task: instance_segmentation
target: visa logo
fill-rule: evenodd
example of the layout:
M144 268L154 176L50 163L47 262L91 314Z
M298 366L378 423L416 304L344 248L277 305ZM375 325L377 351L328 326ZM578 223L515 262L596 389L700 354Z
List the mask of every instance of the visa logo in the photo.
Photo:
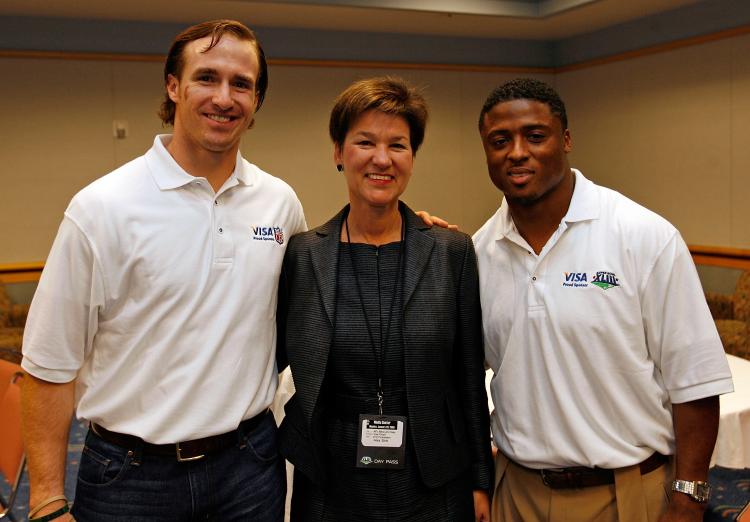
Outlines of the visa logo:
M571 273L565 272L565 282L587 282L587 273L569 272Z
M274 234L273 228L271 227L253 227L252 230L253 230L253 234L257 236L269 236Z

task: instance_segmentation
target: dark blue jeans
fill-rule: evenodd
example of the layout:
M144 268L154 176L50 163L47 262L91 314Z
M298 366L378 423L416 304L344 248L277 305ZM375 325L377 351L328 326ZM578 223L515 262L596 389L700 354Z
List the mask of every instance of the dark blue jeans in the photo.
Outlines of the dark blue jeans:
M139 448L123 448L102 440L90 430L82 453L76 492L72 513L78 522L203 521L244 521L283 522L286 485L284 460L277 452L277 431L272 415L268 414L252 432L239 434L236 445L193 462L178 462L175 457L144 455Z

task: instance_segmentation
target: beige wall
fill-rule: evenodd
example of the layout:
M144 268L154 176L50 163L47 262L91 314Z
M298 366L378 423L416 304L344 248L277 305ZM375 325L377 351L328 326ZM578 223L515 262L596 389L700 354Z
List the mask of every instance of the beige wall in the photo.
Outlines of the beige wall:
M750 175L750 35L659 54L541 78L556 84L567 103L574 142L572 164L581 168L588 177L622 192L670 219L690 243L748 248L750 244ZM0 264L44 260L70 196L87 183L146 150L162 126L155 115L161 96L161 65L152 63L14 59L0 59L6 81L0 84L3 115L0 133ZM334 168L327 130L328 115L334 96L354 79L395 71L359 69L273 66L267 100L242 145L243 154L252 162L289 182L302 200L310 226L319 225L346 202L345 186ZM424 87L432 110L425 143L417 156L414 176L404 199L415 209L428 209L473 232L495 211L501 197L488 179L476 127L478 109L491 88L514 74L406 70L394 72ZM128 120L130 135L125 141L112 139L112 119Z
M158 132L161 126L154 114L160 98L160 65L122 62L110 63L89 61L0 59L4 81L0 83L0 98L2 105L0 134L0 264L39 261L45 259L68 201L79 189L116 166L141 153L151 142L153 133ZM132 138L120 141L112 139L112 120L116 118L128 119Z
M0 231L1 237L0 264L45 260L67 202L76 191L96 178L144 152L152 144L154 133L165 132L155 114L161 99L161 65L152 63L0 59L5 76L19 81L0 84L0 97L6 106L0 138ZM323 222L347 202L345 186L332 161L332 147L327 133L328 117L334 97L354 79L394 72L423 87L432 109L425 142L417 156L414 175L403 200L416 209L428 209L471 232L480 226L498 205L501 197L488 180L475 122L483 99L492 87L513 76L509 74L274 66L270 70L271 82L266 100L256 119L256 126L246 134L241 149L246 158L289 183L296 190L304 206L310 227ZM113 119L128 120L130 135L125 141L112 139Z
M593 180L613 188L663 215L679 228L689 244L750 248L750 122L750 36L743 36L558 75L557 86L567 105L574 145L571 162Z

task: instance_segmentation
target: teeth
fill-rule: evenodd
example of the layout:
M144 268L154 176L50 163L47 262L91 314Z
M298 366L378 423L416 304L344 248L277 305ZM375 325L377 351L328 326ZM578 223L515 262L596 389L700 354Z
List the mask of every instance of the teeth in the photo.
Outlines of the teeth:
M218 122L224 123L230 121L230 118L227 116L213 114L209 114L206 116L211 119Z
M368 177L371 179L378 180L388 180L392 179L392 176L385 175L369 174L368 173Z

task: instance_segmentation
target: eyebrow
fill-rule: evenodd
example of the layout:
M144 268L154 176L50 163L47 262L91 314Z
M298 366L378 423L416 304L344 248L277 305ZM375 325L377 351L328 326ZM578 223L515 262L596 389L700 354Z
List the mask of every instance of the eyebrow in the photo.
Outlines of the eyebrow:
M198 76L204 74L219 75L218 70L213 68L199 68L194 71L193 76ZM236 80L241 80L247 82L252 86L254 86L255 82L253 78L249 76L242 74L237 74L232 78Z
M375 133L370 132L362 130L361 130L357 132L352 136L359 136L364 137L369 139L373 139L375 137ZM393 137L393 139L398 140L404 140L408 141L409 137L405 135L397 135Z
M198 68L200 69L196 69L193 73L193 76L195 76L203 74L211 74L215 75L218 74L218 70L211 68Z
M234 79L243 81L248 83L251 87L255 87L255 82L253 78L249 76L247 76L243 74L235 74Z
M522 125L521 128L522 131L527 131L540 129L543 130L551 130L552 128L551 126L541 123L531 123L533 124ZM488 136L492 136L498 134L506 134L511 132L509 128L503 127L491 130L488 134Z

